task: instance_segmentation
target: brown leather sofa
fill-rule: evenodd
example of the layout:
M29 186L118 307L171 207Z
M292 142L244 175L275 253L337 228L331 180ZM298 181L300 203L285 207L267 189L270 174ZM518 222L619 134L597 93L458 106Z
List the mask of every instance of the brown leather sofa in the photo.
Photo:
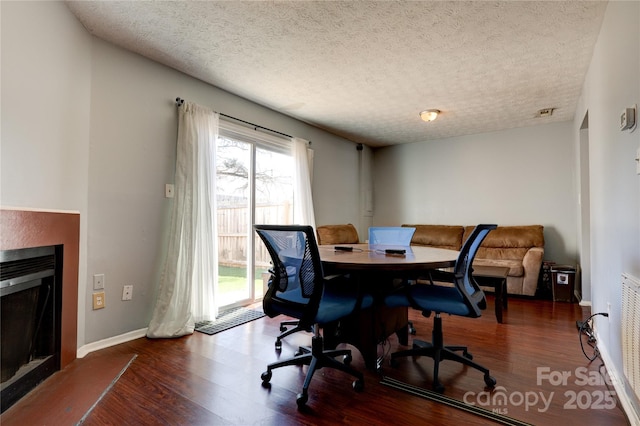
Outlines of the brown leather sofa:
M507 294L534 296L537 288L538 280L544 254L544 244L543 225L528 225L526 226L499 226L488 234L475 257L474 265L481 266L503 266L509 268L509 274L507 278ZM412 244L459 250L463 243L473 230L475 226L441 225L410 225L406 224L402 226L416 227L416 231L412 239Z

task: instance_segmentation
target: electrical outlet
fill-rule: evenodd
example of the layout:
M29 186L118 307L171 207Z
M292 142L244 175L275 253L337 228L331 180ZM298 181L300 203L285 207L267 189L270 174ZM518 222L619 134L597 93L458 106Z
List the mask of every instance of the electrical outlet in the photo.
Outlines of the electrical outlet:
M165 184L165 198L174 198L174 185L172 184Z
M95 310L105 308L105 292L96 292L98 293L93 293L93 309Z
M105 274L97 274L93 276L93 289L96 290L100 290L104 289L105 278Z
M133 286L131 285L126 285L123 287L122 300L124 301L128 300L132 300L132 294Z

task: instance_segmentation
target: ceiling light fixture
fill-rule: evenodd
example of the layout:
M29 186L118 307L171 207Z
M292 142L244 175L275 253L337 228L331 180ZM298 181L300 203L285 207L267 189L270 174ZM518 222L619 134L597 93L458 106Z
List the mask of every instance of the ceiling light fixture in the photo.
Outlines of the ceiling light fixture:
M436 109L429 109L423 111L419 114L421 119L426 122L430 122L435 120L440 112L440 110Z

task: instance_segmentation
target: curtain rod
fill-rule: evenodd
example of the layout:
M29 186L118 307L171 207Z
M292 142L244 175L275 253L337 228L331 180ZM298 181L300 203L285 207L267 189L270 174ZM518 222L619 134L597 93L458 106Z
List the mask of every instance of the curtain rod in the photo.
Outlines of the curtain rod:
M271 129L249 122L223 113L219 113L219 115L224 117L230 119L246 124L254 128L254 130L260 129L264 130L284 136L289 138L293 138L290 135ZM177 96L176 101L176 107L180 107L184 104L185 100ZM311 144L310 140L308 144Z

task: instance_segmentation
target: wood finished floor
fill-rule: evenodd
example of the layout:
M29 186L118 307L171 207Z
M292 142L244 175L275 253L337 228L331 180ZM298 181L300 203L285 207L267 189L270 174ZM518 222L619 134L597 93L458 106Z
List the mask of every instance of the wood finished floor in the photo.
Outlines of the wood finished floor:
M157 340L139 339L89 354L53 376L2 415L0 421L4 425L73 425L86 413L83 425L252 425L290 425L381 424L485 425L494 423L487 419L382 385L379 373L366 371L358 350L353 350L353 365L365 373L365 390L359 394L351 388L352 379L337 371L322 368L314 377L306 410L298 411L295 400L304 379L306 367L286 367L274 370L270 388L261 387L260 376L267 364L279 358L273 346L281 318L270 319L266 317L212 336L199 333L177 339ZM599 380L600 360L589 363L581 351L575 321L588 317L588 310L572 304L511 298L502 324L497 324L493 312L493 300L489 295L489 307L481 319L443 317L445 344L467 344L476 361L488 367L508 399L507 405L485 403L482 373L446 360L441 366L441 380L446 387L445 395L491 409L499 409L508 416L535 425L628 425L626 417L619 406L609 409L571 409L570 395L594 396L608 390ZM429 388L433 363L427 358L404 358L393 369L386 362L382 374L408 383ZM537 384L537 367L548 367L551 372L570 371L572 375L565 385L552 386L547 380ZM416 338L430 339L432 318L424 318L416 311L409 314L417 329ZM305 332L288 337L283 343L282 357L289 357L300 344L308 344L310 337ZM590 384L581 386L574 373L581 366L590 372ZM404 348L392 337L380 353ZM117 381L117 374L136 355ZM527 408L522 398L528 398L531 403ZM541 396L550 402L547 408ZM103 392L103 397L89 410ZM539 399L534 405L534 393Z

